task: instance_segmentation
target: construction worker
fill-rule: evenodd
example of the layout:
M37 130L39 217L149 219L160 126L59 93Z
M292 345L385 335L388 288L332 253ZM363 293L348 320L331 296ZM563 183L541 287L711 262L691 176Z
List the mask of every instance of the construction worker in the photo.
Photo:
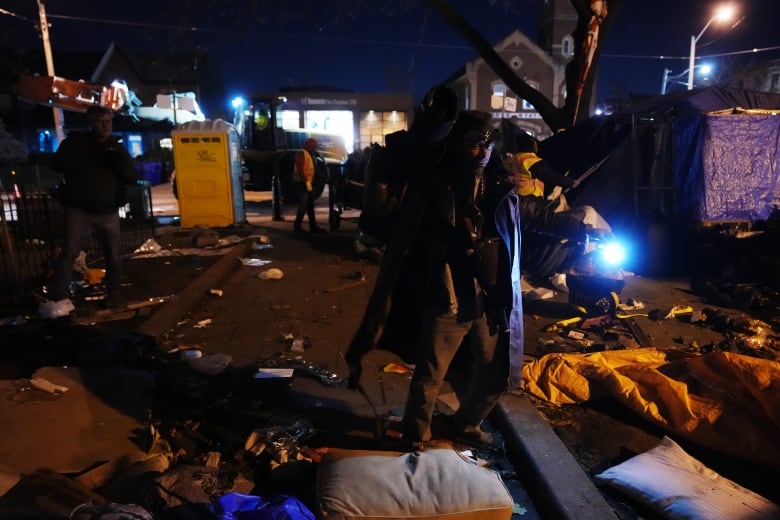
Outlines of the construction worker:
M315 197L313 185L314 178L316 171L316 153L317 141L312 138L308 138L304 144L304 148L296 153L293 176L298 197L298 206L294 223L294 231L298 233L302 232L302 222L305 213L308 218L310 231L313 233L320 233L325 231L317 226L316 222L314 206Z

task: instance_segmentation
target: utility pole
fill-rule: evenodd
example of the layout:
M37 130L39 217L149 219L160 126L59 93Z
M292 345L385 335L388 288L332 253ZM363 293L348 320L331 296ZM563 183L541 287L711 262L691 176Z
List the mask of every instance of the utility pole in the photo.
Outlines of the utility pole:
M38 5L39 19L41 34L44 50L47 68L47 74L53 79L55 75L53 60L50 42L47 17L44 4L40 0L36 0ZM65 139L64 131L64 118L62 109L55 106L52 109L56 136L58 145Z
M664 67L663 76L661 93L662 95L666 94L668 79L669 81L669 75L671 71L670 69Z

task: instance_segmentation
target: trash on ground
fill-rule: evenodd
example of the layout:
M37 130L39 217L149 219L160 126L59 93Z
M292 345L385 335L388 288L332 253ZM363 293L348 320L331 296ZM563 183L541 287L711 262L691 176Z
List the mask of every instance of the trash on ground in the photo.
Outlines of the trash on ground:
M286 425L280 425L253 430L247 438L244 445L245 450L256 455L266 452L272 457L279 459L276 463L283 464L292 460L301 460L297 456L305 457L298 450L300 443L313 435L316 431L309 421L303 418L296 418Z
M269 379L286 378L290 378L293 376L294 370L293 368L264 368L260 367L253 377L255 379Z
M254 242L252 248L254 250L262 250L269 249L273 248L273 245L269 243L262 243Z
M282 495L276 495L268 499L250 495L235 493L229 493L217 499L214 506L221 519L246 518L262 518L282 520L315 520L316 516L298 499L292 496Z
M670 309L668 313L664 317L664 319L671 319L676 317L682 314L689 314L693 313L693 308L689 306L676 305Z
M261 279L266 280L279 280L284 278L284 272L277 268L271 268L262 272L257 276Z
M192 345L183 345L183 344L175 347L167 351L168 354L174 354L181 351L190 350L198 350L202 349L203 345L202 344Z
M413 371L412 369L404 365L397 363L387 363L383 368L383 372L388 373L394 373L404 375L410 375Z
M258 235L252 235L247 238L254 238L256 241L256 243L263 244L270 244L271 240L269 236L264 234L260 234Z
M103 281L105 277L106 273L105 269L94 268L90 268L83 272L83 279L91 285L96 285Z
M39 305L39 314L44 318L54 319L66 316L76 309L73 303L69 298L56 301L47 301Z
M223 296L223 290L219 289L211 289L209 292L211 295L220 297Z
M301 353L305 351L305 342L303 338L297 338L292 341L292 342L290 350L293 352Z
M211 318L207 318L207 319L200 320L192 327L197 328L205 328L211 325L212 324L212 320Z
M346 382L335 373L331 371L317 366L302 359L292 359L283 357L275 359L267 359L262 362L264 368L291 368L303 371L313 376L318 379L325 385L330 387L339 388L345 386Z
M82 250L79 254L74 261L73 266L73 271L81 273L84 273L88 268L86 260L87 260L87 256L86 252Z
M149 238L139 247L134 251L135 254L158 253L163 249L161 245L153 238Z
M121 519L146 520L153 520L154 516L142 507L134 504L130 504L110 503L104 504L84 503L74 508L67 517L70 520L98 520Z
M550 289L542 287L538 287L531 290L522 293L523 297L529 301L550 299L555 296L555 292Z
M576 316L578 317L567 318L569 319L560 320L542 329L547 332L555 332L574 324L582 321L582 317Z
M150 425L149 430L150 440L147 454L152 455L161 455L169 460L173 460L173 451L168 441L160 435L159 430L152 425Z
M203 357L185 359L194 370L211 375L215 375L221 373L229 366L232 361L232 356L223 354L213 354Z
M65 386L55 384L45 379L37 377L35 377L29 380L33 387L39 390L52 394L58 394L67 392L69 388Z
M554 288L556 290L562 293L568 293L568 287L566 283L566 273L556 273L550 277L550 281Z
M640 310L645 308L645 304L638 300L632 298L628 298L625 302L620 302L617 306L618 309L623 311Z
M195 247L204 248L217 245L219 241L219 235L215 230L200 228L194 231L192 237L192 242Z
M266 265L272 262L269 260L265 260L257 258L241 258L239 259L244 266L258 267Z
M182 360L197 359L202 357L203 355L202 351L198 349L189 349L180 351L180 357Z

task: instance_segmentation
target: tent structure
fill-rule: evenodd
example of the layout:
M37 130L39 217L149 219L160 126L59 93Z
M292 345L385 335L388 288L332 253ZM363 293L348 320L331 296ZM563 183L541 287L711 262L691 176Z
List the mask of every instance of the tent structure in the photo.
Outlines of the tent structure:
M679 250L688 243L690 230L716 223L741 223L748 228L757 222L766 220L775 207L780 207L780 95L720 87L708 87L650 98L622 112L606 117L596 117L541 142L540 155L571 176L584 178L579 188L566 195L572 206L587 204L594 207L605 217L617 234L632 237L646 263L663 272L668 261L663 250Z

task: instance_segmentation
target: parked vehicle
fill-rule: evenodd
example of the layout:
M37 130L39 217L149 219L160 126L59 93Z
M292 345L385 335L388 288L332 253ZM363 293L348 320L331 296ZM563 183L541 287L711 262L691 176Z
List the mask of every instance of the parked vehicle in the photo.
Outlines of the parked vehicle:
M329 181L341 175L341 170L348 157L347 148L343 138L336 134L303 129L284 129L279 126L277 113L283 105L284 99L259 98L250 100L247 105L237 108L234 123L240 137L245 186L249 190L274 190L274 183L278 182L282 199L289 202L295 200L296 196L293 181L294 156L302 147L307 138L314 138L317 142L317 168L319 174L315 176L314 188L316 197L321 195Z

